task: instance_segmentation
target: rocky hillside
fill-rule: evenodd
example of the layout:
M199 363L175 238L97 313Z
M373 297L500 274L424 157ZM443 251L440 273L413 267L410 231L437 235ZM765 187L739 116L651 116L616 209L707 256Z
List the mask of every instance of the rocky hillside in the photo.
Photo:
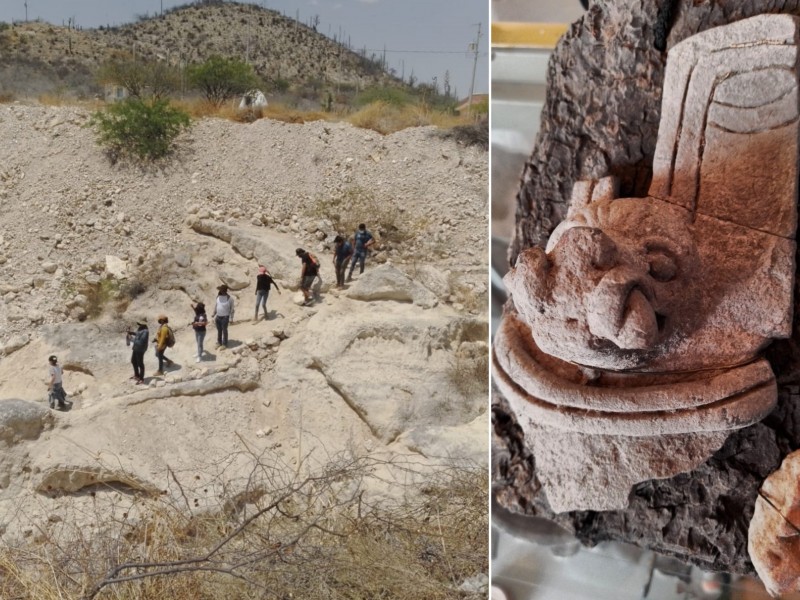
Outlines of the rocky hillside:
M5 216L0 243L0 531L6 541L69 521L89 503L113 507L122 495L170 488L170 472L197 491L196 506L214 507L220 464L243 452L273 452L294 468L308 455L318 460L343 451L404 460L403 477L448 461L485 465L487 449L487 152L442 139L434 128L409 129L386 137L341 123L286 124L263 119L248 125L213 118L199 121L181 142L181 152L170 164L146 168L110 162L96 145L82 109L15 105L0 105L0 137L17 142L0 148L0 205ZM364 273L342 291L332 287L331 241L344 217L366 222L381 240ZM123 331L144 318L155 332L157 314L168 314L178 342L169 352L176 364L163 376L154 376L156 360L151 351L146 354L146 385L134 385ZM197 363L189 302L203 301L211 308L220 282L229 285L237 306L228 349L217 348L214 327L209 328L202 360ZM323 283L319 302L301 307L296 293L300 264L293 251L301 245L321 257ZM66 412L50 411L45 404L48 354L59 355L71 404ZM255 275L259 262L269 268L283 292L270 294L268 320L253 321ZM224 471L229 492L246 479L248 465L234 462ZM380 497L397 495L389 477L369 492ZM19 498L36 498L21 516Z
M0 32L0 93L34 94L64 86L89 94L98 91L93 75L99 65L114 58L132 58L148 60L166 60L176 65L201 62L214 54L241 58L251 63L260 77L274 85L290 84L300 91L307 88L312 91L330 85L361 86L403 84L383 73L377 64L290 17L252 4L227 2L214 4L189 4L166 12L163 16L147 18L125 26L94 29L77 29L70 24L62 26L40 22L18 23Z

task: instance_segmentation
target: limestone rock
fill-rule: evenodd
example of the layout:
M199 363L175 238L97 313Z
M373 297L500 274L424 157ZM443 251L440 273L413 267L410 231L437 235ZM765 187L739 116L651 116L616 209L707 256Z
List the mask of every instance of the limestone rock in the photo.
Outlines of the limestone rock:
M424 308L433 308L438 302L436 296L429 290L398 269L390 265L383 265L379 267L366 271L348 291L347 295L352 299L366 301L384 301L407 302L415 304Z
M194 219L190 225L195 231L216 237L229 243L233 249L247 259L255 259L258 263L266 266L274 278L287 279L293 274L299 274L300 267L295 254L297 243L293 237L286 235L264 236L262 229L251 226L232 226L205 219Z
M127 262L117 256L107 255L105 258L105 271L112 277L119 279L124 279L128 277L128 267Z
M232 290L237 291L245 288L250 285L250 281L246 274L231 269L227 269L220 272L219 275L220 280Z
M3 344L0 348L0 355L6 356L22 348L30 342L30 336L26 334L21 334L12 337Z
M40 405L27 401L16 399L0 400L0 438L7 446L11 446L23 440L35 440L47 428L52 426L53 420L52 414L44 404Z

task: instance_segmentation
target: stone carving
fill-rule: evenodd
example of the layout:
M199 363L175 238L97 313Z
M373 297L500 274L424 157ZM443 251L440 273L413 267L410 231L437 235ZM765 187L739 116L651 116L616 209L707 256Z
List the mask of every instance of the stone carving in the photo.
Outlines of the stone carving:
M764 482L755 505L754 515L750 523L748 535L748 553L759 576L771 595L776 596L800 590L800 450L787 456L778 470L771 474Z
M798 19L784 15L763 15L698 34L673 47L668 57L654 174L648 197L618 199L615 179L576 183L567 217L553 232L545 250L533 247L522 252L506 280L516 312L508 311L495 342L494 379L516 414L537 457L537 473L554 511L623 508L631 485L647 479L665 477L694 468L721 446L730 431L757 422L775 405L776 385L770 366L759 354L771 341L791 334L796 220L798 136Z

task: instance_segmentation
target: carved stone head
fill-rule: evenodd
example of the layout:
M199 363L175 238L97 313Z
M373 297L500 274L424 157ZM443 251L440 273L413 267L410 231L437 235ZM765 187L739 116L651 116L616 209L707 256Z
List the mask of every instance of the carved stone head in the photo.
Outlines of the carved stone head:
M640 199L603 199L574 212L556 228L549 241L546 253L537 247L524 251L506 281L520 315L535 333L536 342L544 352L570 362L600 368L639 367L649 363L655 354L663 354L677 337L689 335L697 325L700 297L697 247L687 211L667 203Z

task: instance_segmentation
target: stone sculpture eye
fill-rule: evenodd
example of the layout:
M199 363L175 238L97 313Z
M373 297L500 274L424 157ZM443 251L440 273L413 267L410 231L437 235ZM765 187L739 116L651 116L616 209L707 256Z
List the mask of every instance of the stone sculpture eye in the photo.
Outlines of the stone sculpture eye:
M675 259L668 250L659 249L650 252L648 255L649 267L649 273L652 278L659 282L668 282L674 279L677 273L677 264Z

